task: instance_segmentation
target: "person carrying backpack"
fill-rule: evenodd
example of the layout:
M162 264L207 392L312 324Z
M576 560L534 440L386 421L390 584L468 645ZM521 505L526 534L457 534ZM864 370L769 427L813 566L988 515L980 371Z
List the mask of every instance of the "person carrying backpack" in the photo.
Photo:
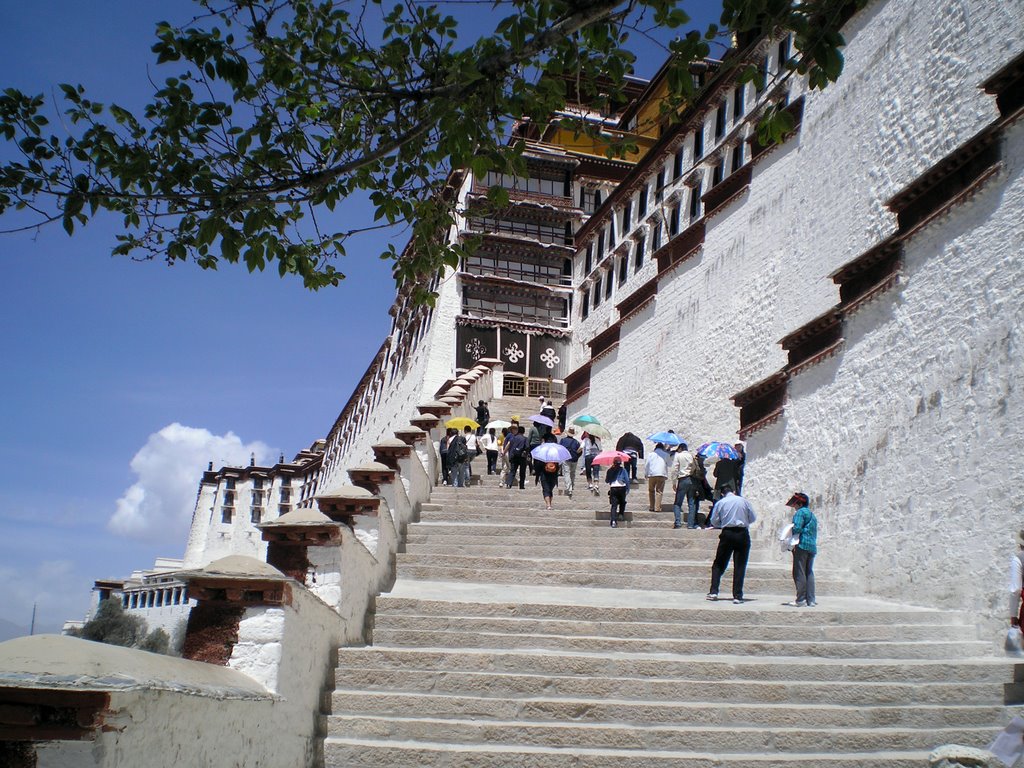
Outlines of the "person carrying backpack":
M556 486L560 467L558 462L554 461L544 462L538 461L538 474L546 509L551 511L552 507L554 489ZM553 444L557 441L553 434L549 433L544 438L543 442Z
M468 456L468 451L465 438L461 434L457 433L448 441L448 458L450 470L449 471L452 486L460 488L465 486L464 477Z
M505 440L510 468L506 481L506 486L510 488L514 486L516 473L519 473L519 488L524 490L528 453L528 443L525 433L525 429L521 425L514 434L510 431L509 437Z
M574 491L574 480L576 475L578 462L582 451L582 446L575 437L575 428L570 426L567 430L565 436L560 440L560 444L570 452L572 458L562 464L565 481L565 485L566 495L571 498Z

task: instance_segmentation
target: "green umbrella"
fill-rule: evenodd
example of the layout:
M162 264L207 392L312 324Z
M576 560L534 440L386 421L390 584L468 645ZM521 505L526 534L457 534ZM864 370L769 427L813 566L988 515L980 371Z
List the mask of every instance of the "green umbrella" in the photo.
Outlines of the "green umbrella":
M584 414L575 418L572 422L573 424L585 427L591 424L600 424L599 420L595 417L591 415Z

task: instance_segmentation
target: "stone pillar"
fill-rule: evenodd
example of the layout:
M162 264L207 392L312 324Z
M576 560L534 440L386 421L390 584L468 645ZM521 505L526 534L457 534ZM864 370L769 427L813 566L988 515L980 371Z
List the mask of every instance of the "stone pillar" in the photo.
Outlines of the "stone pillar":
M490 368L492 389L492 399L500 399L503 397L503 382L504 378L503 371L503 362L497 358L482 358L478 361L478 365L484 365Z
M342 595L341 570L341 552L343 525L332 520L321 512L308 508L300 508L259 526L264 541L268 542L267 561L286 575L305 585L307 589L337 611L340 607Z

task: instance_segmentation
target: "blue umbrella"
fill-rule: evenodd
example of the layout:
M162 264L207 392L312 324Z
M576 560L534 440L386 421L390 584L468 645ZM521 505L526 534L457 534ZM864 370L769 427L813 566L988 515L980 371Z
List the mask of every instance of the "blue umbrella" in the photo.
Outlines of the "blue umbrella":
M714 442L706 443L698 449L698 454L706 459L715 456L720 459L739 459L740 456L730 444L716 441Z
M663 431L650 435L647 439L654 442L673 446L682 444L684 442L676 433Z
M538 461L559 463L569 461L572 457L570 451L563 446L557 443L543 443L531 451L531 456Z

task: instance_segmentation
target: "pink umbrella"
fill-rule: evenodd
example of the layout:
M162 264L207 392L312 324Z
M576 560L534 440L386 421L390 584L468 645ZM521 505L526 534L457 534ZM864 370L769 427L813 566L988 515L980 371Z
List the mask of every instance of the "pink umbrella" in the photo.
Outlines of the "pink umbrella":
M591 463L599 465L612 465L616 459L620 459L624 463L628 463L631 457L624 452L616 450L601 451L593 459Z
M547 417L538 414L527 417L527 421L528 420L535 423L543 424L550 427L554 427L554 421Z

